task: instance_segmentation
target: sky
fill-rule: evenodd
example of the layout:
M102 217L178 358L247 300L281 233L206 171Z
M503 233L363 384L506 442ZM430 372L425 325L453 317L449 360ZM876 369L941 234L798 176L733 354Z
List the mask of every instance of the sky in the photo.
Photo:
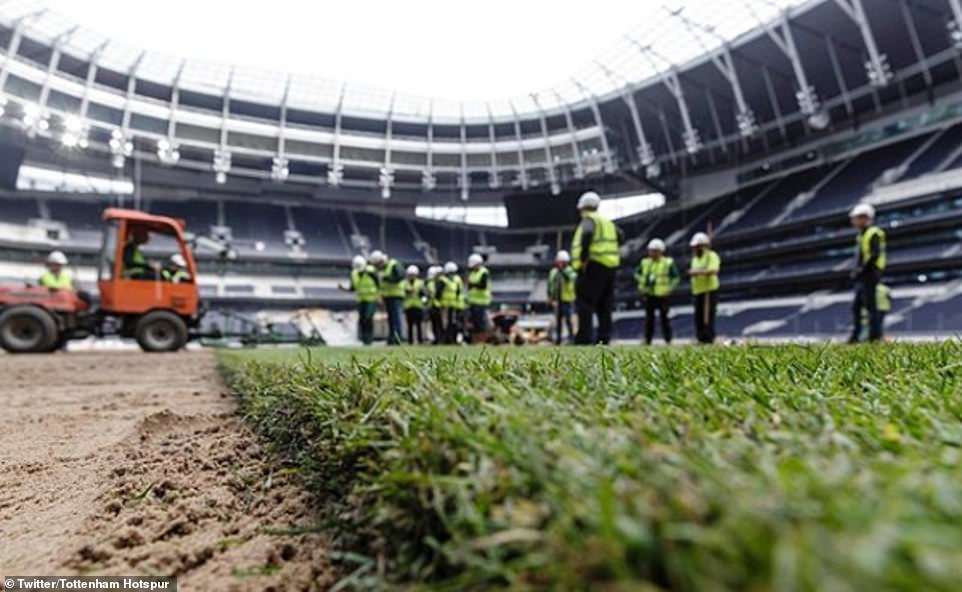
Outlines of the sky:
M488 0L473 3L463 0L346 0L274 0L267 2L211 0L171 0L149 2L130 0L49 0L45 4L76 22L126 44L171 55L306 74L391 89L416 96L479 101L526 95L562 82L591 61L638 24L660 11L661 2L650 0L597 0L575 2L570 0ZM706 0L688 0L687 4L704 4Z

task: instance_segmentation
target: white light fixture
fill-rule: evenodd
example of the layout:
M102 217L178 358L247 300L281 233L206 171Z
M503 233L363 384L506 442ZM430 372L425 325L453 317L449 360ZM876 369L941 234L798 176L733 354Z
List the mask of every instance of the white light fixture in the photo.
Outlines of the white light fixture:
M691 155L697 154L702 149L702 144L698 130L693 128L691 128L682 133L682 137L685 147L687 153Z
M343 179L343 165L339 164L333 164L327 173L327 178L328 184L334 187L339 187Z
M69 149L78 148L84 149L88 147L88 126L80 117L72 115L65 118L63 124L64 130L60 138L61 143L64 147Z
M232 155L227 149L218 149L214 151L212 166L215 173L215 183L222 184L226 183L228 173L230 172L232 164Z
M556 181L552 181L550 185L550 188L551 194L555 196L560 195L561 191L561 187L559 183Z
M271 177L274 182L283 182L288 178L290 173L289 166L289 161L287 158L280 156L275 156L272 161Z
M747 108L743 111L739 112L736 116L737 125L741 136L746 138L753 136L759 130L755 116L752 110Z
M870 60L865 63L867 76L871 85L878 88L886 86L894 77L887 56L883 54L876 60Z
M157 141L157 155L162 164L170 166L176 164L180 158L179 146L174 142L167 138L162 138Z
M125 160L133 154L134 147L132 141L119 129L114 129L111 133L111 137L109 144L112 166L119 169L124 167Z
M38 105L29 103L23 106L22 124L28 136L32 138L39 133L49 129L49 114L42 108Z
M436 177L432 172L428 170L423 170L422 175L421 183L423 191L433 191L437 186L437 181Z
M949 35L949 39L953 47L958 50L962 51L962 29L955 20L951 20L947 23L947 27Z
M391 194L391 190L394 180L394 171L388 167L381 167L379 170L379 178L378 183L381 188L381 196L384 200L390 198Z
M643 141L637 148L637 150L641 164L646 167L655 162L655 157L651 145Z

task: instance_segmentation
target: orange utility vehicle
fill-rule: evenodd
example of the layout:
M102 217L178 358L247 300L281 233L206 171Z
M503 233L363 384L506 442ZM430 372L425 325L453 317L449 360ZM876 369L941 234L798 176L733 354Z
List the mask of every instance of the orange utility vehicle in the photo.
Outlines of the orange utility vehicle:
M113 334L135 339L145 352L179 351L194 335L202 316L196 279L196 265L191 248L185 237L185 224L182 220L148 214L135 210L109 208L103 213L104 229L98 274L99 308L92 307L89 296L71 291L55 291L33 286L0 287L0 346L9 353L37 353L55 351L68 340ZM148 243L168 256L179 252L186 262L186 272L172 282L159 263L149 261L139 249Z

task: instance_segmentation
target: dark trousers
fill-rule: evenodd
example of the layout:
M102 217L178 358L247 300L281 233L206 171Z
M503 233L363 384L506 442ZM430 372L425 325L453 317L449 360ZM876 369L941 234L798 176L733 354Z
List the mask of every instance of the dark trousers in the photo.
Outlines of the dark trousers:
M429 308L429 316L431 325L433 340L433 342L436 346L442 342L444 335L444 325L442 315L442 309L435 307Z
M416 343L420 344L424 343L422 321L423 323L423 310L419 308L409 308L404 310L407 329L408 344L412 345Z
M361 342L365 345L372 345L374 334L374 317L377 306L375 302L359 302L357 307L358 315L358 335Z
M444 311L445 320L444 343L449 344L456 344L458 335L461 330L460 321L461 323L461 312L454 308L446 308Z
M672 329L669 316L670 312L670 305L668 297L661 297L648 295L645 299L645 344L651 344L654 338L655 324L655 318L656 314L660 314L662 335L666 343L671 343L672 339Z
M860 340L862 329L862 312L863 308L867 313L869 328L869 341L878 341L882 339L883 328L882 317L877 307L877 287L880 280L879 275L874 273L864 273L856 281L854 288L853 313L853 331L849 341L856 342Z
M694 296L694 305L696 337L699 342L705 344L713 343L715 339L715 322L718 299L717 291L703 293Z
M594 262L588 262L576 281L576 306L578 317L578 330L576 341L578 345L603 344L610 343L612 328L612 312L614 305L615 279L616 270ZM598 330L596 336L594 329L594 316L598 317Z
M388 345L401 345L403 330L402 324L403 310L403 299L398 297L385 297L384 302L388 320L388 336L387 341Z
M572 318L572 304L568 302L560 302L556 304L556 334L555 345L562 345L563 330L566 325L569 339L574 337L573 323Z

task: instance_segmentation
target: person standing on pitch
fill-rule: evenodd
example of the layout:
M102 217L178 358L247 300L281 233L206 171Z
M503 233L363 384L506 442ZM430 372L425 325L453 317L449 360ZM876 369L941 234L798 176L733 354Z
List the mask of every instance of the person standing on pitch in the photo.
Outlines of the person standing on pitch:
M642 259L635 274L639 293L644 297L645 305L645 343L649 345L653 342L655 326L655 315L660 313L662 334L666 343L670 344L672 340L672 329L669 316L670 312L670 296L680 279L680 274L672 258L665 255L665 243L660 239L656 238L649 241L647 246L648 256Z
M718 301L719 279L721 260L717 253L710 248L710 240L707 234L698 231L691 239L690 246L693 250L693 255L690 266L689 273L694 304L696 336L699 343L710 344L715 341L715 320Z
M432 333L432 343L437 346L441 343L443 336L443 328L442 311L439 286L439 277L443 270L441 266L433 265L429 267L427 274L426 291L428 307L428 314L430 321Z
M442 311L442 316L444 323L443 342L447 344L457 344L457 336L460 330L459 321L461 305L463 301L463 280L458 274L458 267L456 263L450 261L444 264L443 275L438 276L438 285L437 289Z
M488 309L492 302L492 290L489 271L484 264L484 259L482 255L474 253L469 256L468 261L467 301L471 340L472 343L482 343L487 340L488 328Z
M559 250L555 258L555 264L548 275L548 295L549 301L555 308L556 335L555 344L560 346L562 342L563 327L567 327L569 340L575 338L572 323L572 307L576 297L576 289L577 273L570 265L571 258L568 252L564 250Z
M420 270L416 265L410 265L406 271L406 277L403 283L404 293L404 310L408 333L408 344L412 346L415 342L415 334L417 344L423 344L423 316L425 289L423 280L419 278Z
M856 239L856 263L851 275L854 282L853 321L853 330L848 343L858 343L862 329L862 308L867 311L869 330L868 340L873 342L882 340L883 331L882 320L877 303L877 289L886 265L886 236L884 231L875 224L875 208L868 204L858 204L850 211L850 220L853 226L858 232Z
M598 212L601 202L600 196L594 192L586 192L579 198L577 206L582 218L574 233L572 244L572 265L578 274L576 286L576 306L578 317L578 330L576 341L578 345L603 344L610 343L614 302L616 272L620 264L620 245L622 237L621 230L610 220ZM598 317L598 333L594 332L594 316Z
M374 317L377 307L379 292L379 275L373 266L369 265L363 256L358 255L353 258L349 286L339 285L338 287L342 290L354 292L357 300L358 322L358 336L363 345L371 345L374 337Z
M404 277L401 265L396 259L390 258L380 250L376 250L370 254L370 260L379 272L380 288L380 293L386 309L388 320L388 336L387 341L388 345L401 345L404 290L402 284Z
M46 270L40 277L38 281L38 285L52 291L74 291L73 279L70 271L64 268L68 265L68 260L63 252L57 250L50 252L45 262Z

